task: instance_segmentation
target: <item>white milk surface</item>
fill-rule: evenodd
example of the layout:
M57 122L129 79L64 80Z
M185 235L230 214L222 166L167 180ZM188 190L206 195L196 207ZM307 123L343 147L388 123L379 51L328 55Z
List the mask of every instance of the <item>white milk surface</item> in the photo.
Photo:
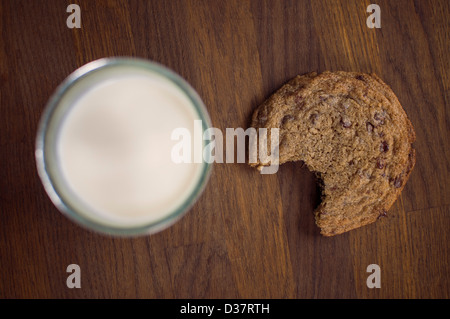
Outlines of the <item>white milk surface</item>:
M191 102L179 88L169 81L149 73L149 75L126 75L102 81L83 93L74 103L62 123L57 142L57 152L63 177L73 193L100 218L106 220L108 224L129 225L138 225L148 223L164 217L182 204L193 190L201 174L202 164L177 164L172 161L171 154L172 147L179 141L171 141L171 133L176 128L183 127L193 132L194 120L199 119Z

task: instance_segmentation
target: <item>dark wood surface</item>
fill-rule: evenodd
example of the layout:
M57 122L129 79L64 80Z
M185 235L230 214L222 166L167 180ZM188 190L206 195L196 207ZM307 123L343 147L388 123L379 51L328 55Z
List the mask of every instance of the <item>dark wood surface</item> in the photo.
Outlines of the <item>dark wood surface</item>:
M44 1L0 0L0 298L448 298L450 282L449 267L450 214L449 172L449 98L450 1L377 1L381 9L381 29L369 29L366 25L368 1L103 1ZM333 238L322 238L311 214L320 199L313 174L298 163L284 164L276 175L262 175L244 164L215 164L210 183L201 198L184 218L172 227L155 235L130 239L105 237L83 229L60 214L47 197L35 170L34 147L37 124L47 100L59 83L76 68L98 58L121 55L142 57L160 62L182 75L199 93L207 106L214 126L224 131L227 127L246 127L253 109L292 76L312 71L337 70L375 72L390 85L404 107L416 130L417 164L402 194L385 218L376 223ZM82 29L68 29L66 8L72 2L81 6ZM81 269L81 289L69 289L66 285L68 264L78 264ZM366 267L377 263L381 270L381 288L368 289Z

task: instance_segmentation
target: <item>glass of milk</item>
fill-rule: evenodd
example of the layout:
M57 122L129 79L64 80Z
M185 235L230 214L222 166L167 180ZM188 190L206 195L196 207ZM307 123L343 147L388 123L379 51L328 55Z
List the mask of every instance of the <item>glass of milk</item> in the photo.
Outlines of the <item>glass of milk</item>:
M69 76L58 88L50 99L42 116L38 131L36 145L36 158L38 172L47 193L57 208L72 220L96 232L121 236L134 236L154 233L172 225L188 211L201 194L209 178L211 165L206 162L175 163L171 157L172 150L177 141L171 139L172 132L179 127L194 132L194 121L201 121L203 132L210 127L210 119L202 100L188 83L172 71L156 63L141 59L123 57L102 59L84 65Z

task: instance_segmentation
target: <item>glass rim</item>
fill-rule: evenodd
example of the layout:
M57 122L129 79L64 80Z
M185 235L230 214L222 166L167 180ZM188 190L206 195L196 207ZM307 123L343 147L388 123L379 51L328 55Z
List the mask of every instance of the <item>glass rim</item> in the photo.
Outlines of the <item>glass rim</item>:
M122 66L127 66L149 71L157 74L168 80L183 92L190 101L202 122L203 133L212 125L207 109L199 95L188 82L175 72L159 63L141 58L129 57L109 57L92 61L78 68L65 78L62 83L58 86L48 101L41 116L38 127L35 145L35 157L38 174L46 192L57 209L64 215L85 228L96 232L115 236L130 237L153 234L167 228L183 217L196 202L203 192L211 174L212 164L203 159L201 171L197 180L187 198L178 206L159 219L139 225L135 225L122 227L108 224L103 224L81 213L63 197L55 184L55 176L49 172L48 156L46 150L46 139L48 135L48 128L54 114L60 105L61 100L74 85L95 72L108 68ZM205 140L203 140L203 148L205 145Z

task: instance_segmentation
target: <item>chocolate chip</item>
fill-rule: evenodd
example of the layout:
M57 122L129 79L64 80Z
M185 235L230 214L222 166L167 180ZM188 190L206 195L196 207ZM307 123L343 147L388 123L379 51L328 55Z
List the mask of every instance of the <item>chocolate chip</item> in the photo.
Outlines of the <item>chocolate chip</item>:
M314 113L310 115L310 120L312 124L315 124L317 119L319 116L318 114Z
M345 117L341 117L341 121L340 122L344 128L350 128L352 126L352 122L347 118Z
M383 141L380 146L380 151L383 152L387 152L389 150L389 146L387 142L385 141Z
M376 112L374 115L374 119L377 123L379 125L383 125L384 123L385 117L386 119L386 114L384 110L382 113Z
M324 211L320 211L322 212L319 212L318 217L320 218L324 216L328 215L328 212Z
M351 105L351 104L349 100L345 100L342 104L342 105L346 111Z
M350 160L348 163L348 165L352 166L353 164L354 166L354 160Z
M362 75L358 75L357 77L356 75L356 79L361 80L359 81L364 81L364 77Z
M387 217L387 214L386 210L382 210L379 215L378 218L378 219L383 217Z
M331 99L331 103L335 98L335 95L329 94L323 94L319 95L319 100L322 102L324 102Z
M368 90L366 87L363 93L363 97L366 98L367 98L368 94Z
M380 158L378 158L376 163L376 167L379 169L383 169L385 165L385 163L384 159Z
M366 126L368 133L372 133L374 128L374 127L369 121L368 123L367 121Z
M287 115L283 117L281 121L281 125L285 125L288 122L293 120L295 118L291 115Z
M402 175L400 173L400 175L394 178L394 177L389 178L389 182L393 184L394 184L395 189L396 188L398 188L402 187L403 183Z
M403 182L401 177L400 176L398 177L394 180L394 185L396 188L400 188L402 186Z

